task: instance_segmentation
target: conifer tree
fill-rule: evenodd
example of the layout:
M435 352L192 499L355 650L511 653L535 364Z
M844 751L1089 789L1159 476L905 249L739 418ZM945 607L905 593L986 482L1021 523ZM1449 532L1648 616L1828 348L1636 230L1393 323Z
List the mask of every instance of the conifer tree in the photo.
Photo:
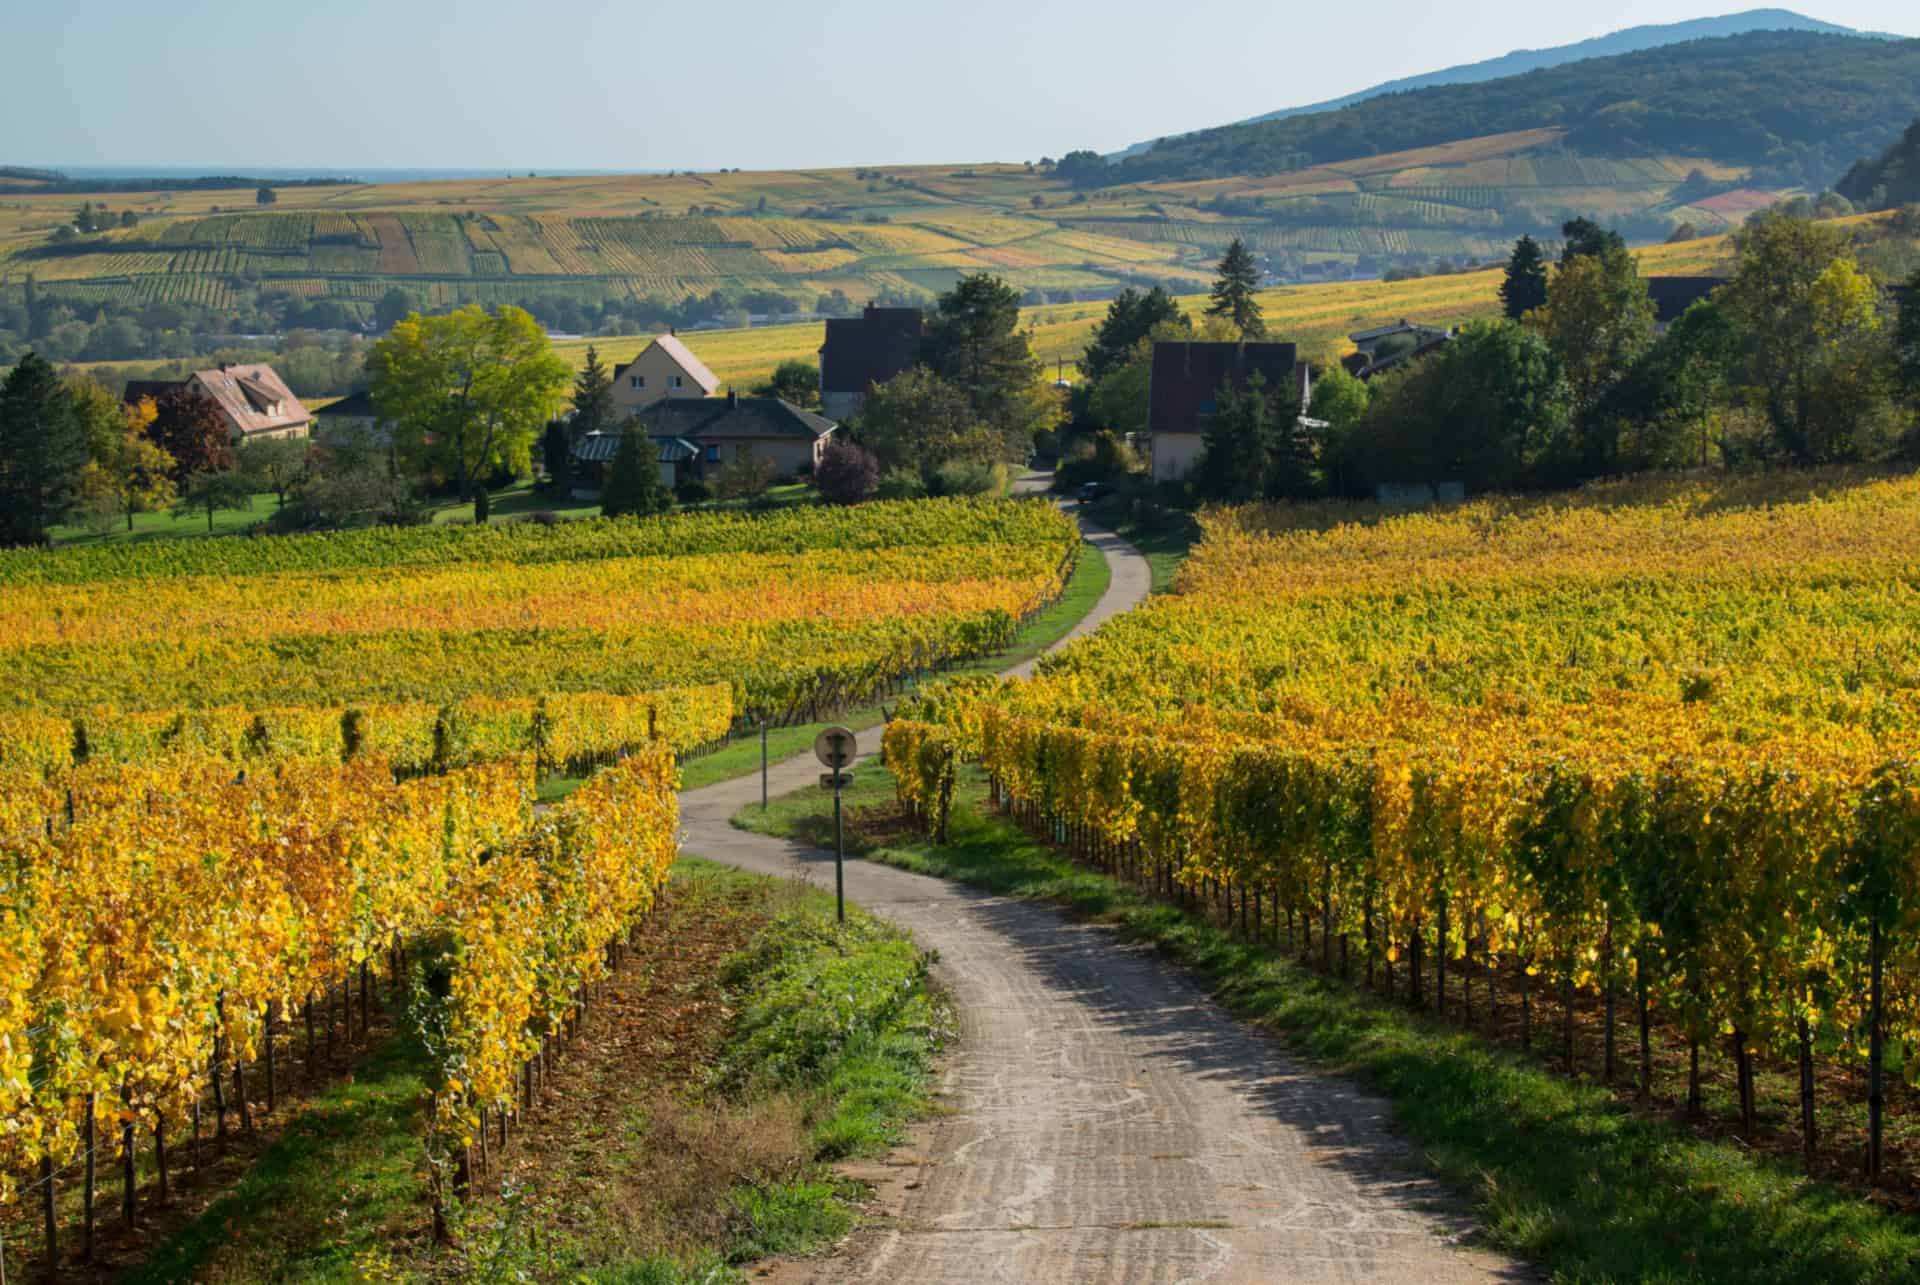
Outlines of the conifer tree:
M620 444L610 465L602 491L601 512L606 517L643 516L664 512L673 507L673 496L661 479L656 445L644 431L638 418L629 420L622 432Z
M1520 320L1529 312L1544 305L1548 296L1548 277L1545 256L1541 246L1529 235L1523 235L1515 245L1499 293L1503 302L1505 314L1511 320Z
M1234 238L1219 264L1215 283L1210 293L1211 302L1206 311L1207 315L1224 317L1231 321L1245 339L1263 338L1266 331L1261 308L1254 296L1259 284L1259 272L1251 254L1239 238Z
M85 426L74 410L70 394L49 363L29 351L0 387L0 544L45 544L49 529L64 518L73 505L89 455Z
M586 364L574 382L573 395L574 414L570 427L571 440L576 444L589 433L609 431L614 425L616 409L613 397L611 376L598 356L596 347L590 345L587 351Z

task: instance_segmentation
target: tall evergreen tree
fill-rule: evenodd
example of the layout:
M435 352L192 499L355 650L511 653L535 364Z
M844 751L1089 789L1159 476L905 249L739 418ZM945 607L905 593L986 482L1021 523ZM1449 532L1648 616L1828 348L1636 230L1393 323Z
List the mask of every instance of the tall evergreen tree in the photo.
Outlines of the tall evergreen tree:
M1029 336L1019 328L1020 292L993 275L982 273L964 277L939 300L922 345L921 359L928 368L963 394L978 421L988 425L1002 439L1007 460L1023 459L1032 446L1032 435L1046 414L1057 414L1057 405L1040 383L1041 367L1031 350Z
M1096 383L1133 358L1136 345L1164 322L1190 329L1191 323L1174 300L1163 288L1156 286L1144 293L1132 287L1124 288L1110 304L1107 314L1095 331L1079 363L1080 372L1086 384Z
M615 425L617 409L613 398L612 377L598 356L596 347L590 344L586 356L586 364L574 381L573 396L574 415L569 429L574 444L591 432L606 432Z
M657 448L636 417L628 420L622 432L620 444L610 465L602 492L602 515L610 517L631 515L644 516L665 512L673 507L674 498L660 477Z
M85 427L74 410L70 394L49 363L30 351L15 367L0 389L0 544L44 544L50 528L64 518L74 503L89 453Z
M1216 395L1216 411L1203 428L1203 453L1195 469L1196 488L1203 497L1224 502L1244 502L1260 498L1264 491L1274 422L1273 408L1263 376L1256 372L1243 390L1236 390L1229 380Z
M1506 317L1518 321L1527 313L1544 305L1548 296L1548 277L1545 256L1538 242L1529 235L1523 235L1516 243L1508 264L1500 293Z
M1220 262L1206 315L1228 318L1246 339L1264 338L1266 331L1262 310L1255 297L1259 282L1259 272L1251 254L1240 238L1234 238Z

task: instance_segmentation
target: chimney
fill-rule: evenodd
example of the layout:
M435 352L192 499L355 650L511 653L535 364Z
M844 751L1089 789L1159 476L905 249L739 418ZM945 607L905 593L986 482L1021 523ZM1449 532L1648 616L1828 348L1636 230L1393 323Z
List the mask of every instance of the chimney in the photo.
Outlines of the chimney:
M673 325L670 325L669 330L669 337L677 337L677 326Z

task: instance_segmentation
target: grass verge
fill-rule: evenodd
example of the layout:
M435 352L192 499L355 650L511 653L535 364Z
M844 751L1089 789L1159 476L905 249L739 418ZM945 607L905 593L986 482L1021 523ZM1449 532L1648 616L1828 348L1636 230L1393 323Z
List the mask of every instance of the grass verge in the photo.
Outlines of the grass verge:
M1154 948L1202 977L1228 1010L1283 1033L1290 1045L1332 1072L1353 1075L1393 1102L1400 1130L1419 1145L1426 1165L1471 1199L1493 1245L1540 1263L1559 1281L1909 1281L1920 1278L1920 1223L1725 1142L1698 1139L1666 1120L1622 1107L1603 1087L1568 1081L1476 1038L1299 967L1270 948L1242 943L1199 917L1169 907L1104 874L1081 867L984 808L984 783L973 773L956 800L949 844L939 848L890 821L891 785L883 767L868 765L857 772L848 848L877 861L1011 895L1049 900ZM742 828L816 840L831 829L830 799L805 791L735 818Z
M243 1178L193 1222L157 1246L131 1281L186 1279L319 1281L512 1279L709 1285L740 1280L739 1263L820 1250L851 1230L860 1189L832 1173L833 1160L884 1152L926 1108L931 1062L948 1026L944 1006L925 984L929 957L889 925L856 912L843 931L833 924L831 899L798 887L691 860L680 862L630 966L615 977L559 1065L549 1099L526 1115L499 1166L479 1177L475 1198L454 1213L455 1247L435 1247L430 1235L420 1134L425 1122L425 1059L415 1041L397 1036L374 1051L355 1077L313 1099Z
M1112 573L1104 558L1084 549L1060 599L1027 622L1006 650L975 660L942 675L996 673L1039 655L1061 639L1085 617L1108 589ZM694 789L757 772L761 762L761 746L758 737L748 737L682 766L682 789ZM768 733L767 757L772 764L807 751L827 721L774 729ZM859 731L879 725L884 717L879 702L851 710L831 722ZM542 801L554 801L572 787L550 782L542 791ZM548 797L550 789L562 791Z
M1168 593L1180 567L1200 537L1199 527L1190 513L1168 509L1152 522L1135 521L1136 501L1127 494L1114 494L1086 505L1087 516L1093 521L1114 531L1140 551L1147 559L1151 573L1151 593Z

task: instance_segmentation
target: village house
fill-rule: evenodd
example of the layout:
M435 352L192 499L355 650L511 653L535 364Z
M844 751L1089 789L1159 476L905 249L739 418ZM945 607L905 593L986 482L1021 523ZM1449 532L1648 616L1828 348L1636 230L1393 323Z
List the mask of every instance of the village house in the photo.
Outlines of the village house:
M1218 393L1226 386L1242 392L1257 373L1272 390L1291 384L1303 409L1311 400L1311 371L1291 343L1251 342L1159 342L1154 345L1149 387L1148 446L1152 479L1178 482L1192 471L1204 449L1204 433L1217 408Z
M311 436L322 441L330 439L350 441L357 437L384 444L388 441L389 432L374 407L370 393L362 390L312 411Z
M705 398L713 396L721 386L721 381L674 333L656 337L633 361L615 366L611 390L614 402L624 412L633 413L667 398Z
M723 398L668 398L655 402L638 415L644 431L658 443L680 442L693 449L695 458L667 460L667 447L663 445L662 464L674 463L676 481L690 474L708 477L740 455L772 461L776 477L789 479L811 474L837 424L775 396L743 397L731 391Z
M919 360L924 317L920 308L880 307L869 304L860 318L833 318L826 322L825 342L820 350L822 412L832 420L843 420L856 413L870 389L914 367Z
M617 454L622 438L621 431L587 433L571 449L571 481L575 485L596 489L604 484L606 472ZM661 482L671 490L697 474L702 451L691 443L677 437L650 437L649 441L654 449Z
M197 371L180 381L129 381L123 397L130 405L145 397L157 400L170 393L188 388L213 402L227 423L235 443L266 438L306 438L313 418L270 364L221 364L216 368Z

